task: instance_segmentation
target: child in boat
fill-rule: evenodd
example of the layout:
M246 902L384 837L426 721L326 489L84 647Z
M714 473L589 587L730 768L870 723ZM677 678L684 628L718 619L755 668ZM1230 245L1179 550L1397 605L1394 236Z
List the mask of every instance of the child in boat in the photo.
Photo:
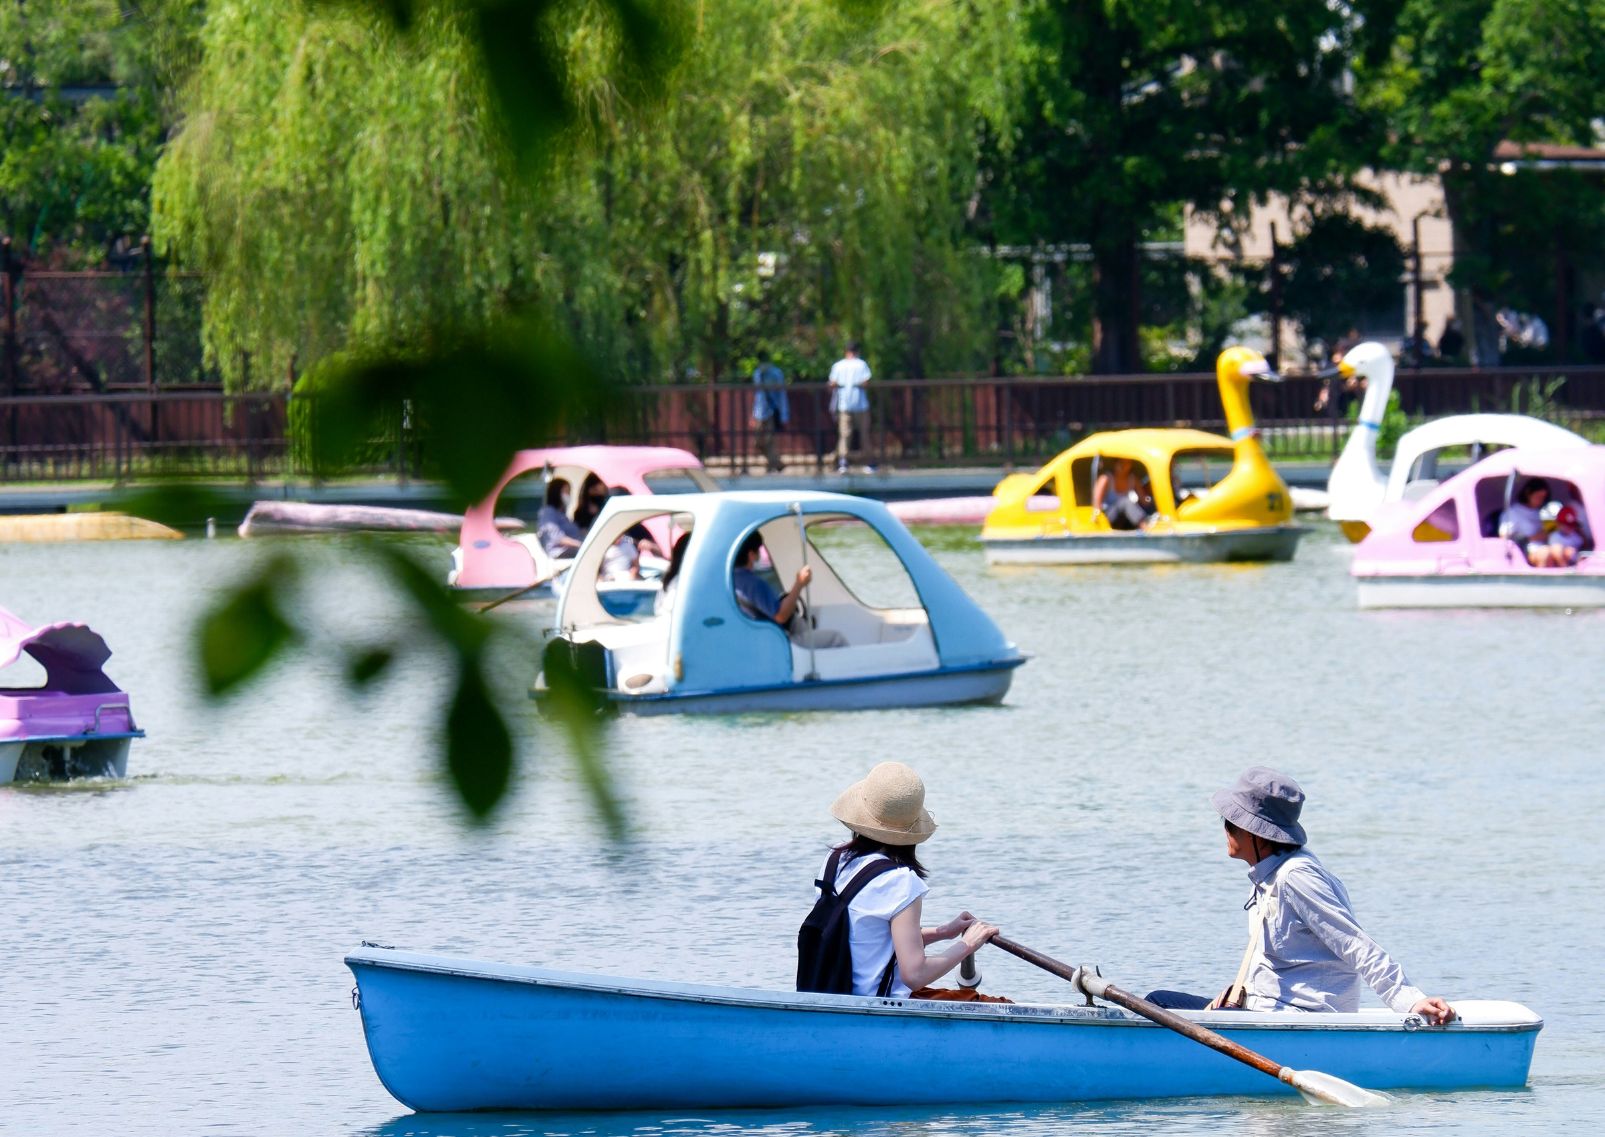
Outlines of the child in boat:
M1564 567L1575 565L1586 543L1586 537L1582 530L1579 512L1575 506L1567 505L1560 509L1555 519L1555 527L1549 536L1547 564L1551 567Z
M937 828L933 816L924 808L925 788L917 774L905 764L885 761L841 794L831 807L832 815L853 833L852 839L834 848L821 869L821 878L835 865L834 887L839 894L861 872L887 860L895 866L874 876L849 903L854 994L959 1001L1008 1002L967 989L939 990L927 986L952 970L999 931L965 911L943 925L923 928L920 920L927 873L914 852ZM957 942L939 954L926 954L926 946L958 937Z
M1360 928L1344 885L1306 848L1306 833L1298 821L1305 795L1291 778L1261 766L1247 770L1233 787L1216 792L1211 802L1225 823L1228 856L1248 863L1254 890L1251 900L1250 941L1235 981L1215 1000L1173 991L1156 991L1148 997L1162 1006L1184 1009L1296 1010L1358 1012L1362 979L1395 1012L1413 1014L1440 1026L1456 1016L1451 1005L1410 985L1402 969Z

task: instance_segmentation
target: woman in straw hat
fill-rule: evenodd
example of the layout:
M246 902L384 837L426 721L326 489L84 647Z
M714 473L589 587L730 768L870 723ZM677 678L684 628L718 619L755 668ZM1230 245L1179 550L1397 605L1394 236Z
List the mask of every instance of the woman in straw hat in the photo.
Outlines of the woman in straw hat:
M1306 796L1293 779L1263 766L1247 770L1232 787L1218 791L1210 800L1224 821L1228 856L1247 862L1254 891L1250 903L1250 940L1237 976L1229 988L1213 1000L1177 992L1156 992L1149 997L1164 1006L1184 1008L1358 1012L1363 979L1394 1012L1415 1014L1440 1026L1456 1017L1451 1005L1411 985L1400 966L1361 929L1344 885L1305 847L1307 837L1298 819Z
M961 1000L1008 1001L964 991L938 991L927 987L976 951L999 930L965 911L941 926L923 928L920 921L926 873L914 850L934 832L937 824L924 806L925 788L919 776L906 764L885 761L841 794L830 812L853 833L852 839L834 848L820 876L836 861L835 890L842 893L858 873L883 860L895 866L874 876L848 903L854 994ZM958 941L939 954L926 954L925 946L957 937Z

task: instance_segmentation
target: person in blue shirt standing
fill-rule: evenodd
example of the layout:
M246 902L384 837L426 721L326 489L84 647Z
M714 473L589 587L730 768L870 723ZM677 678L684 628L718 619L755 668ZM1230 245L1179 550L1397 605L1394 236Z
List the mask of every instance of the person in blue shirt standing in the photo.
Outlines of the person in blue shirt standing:
M868 451L869 405L864 387L871 378L870 368L860 356L860 344L851 341L846 347L844 357L833 365L829 375L829 388L831 392L831 409L836 417L838 432L836 452L838 473L847 473L850 457L855 451L851 444L856 430L860 450Z
M786 379L782 370L772 362L768 350L760 350L757 355L758 363L751 376L755 387L751 417L759 446L763 453L770 473L780 473L783 467L778 453L776 434L789 423L789 404L785 388Z

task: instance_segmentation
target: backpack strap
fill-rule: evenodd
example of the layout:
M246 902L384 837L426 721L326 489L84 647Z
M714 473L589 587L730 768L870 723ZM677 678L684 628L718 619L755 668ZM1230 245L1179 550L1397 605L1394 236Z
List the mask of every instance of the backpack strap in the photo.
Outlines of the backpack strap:
M900 866L887 857L861 868L845 888L838 895L843 906L849 904L870 881L879 876ZM827 868L827 874L833 881L836 873L837 858L840 853L838 849Z
M816 879L815 884L825 896L835 896L835 882L843 850L837 849L832 852L823 871L823 879Z

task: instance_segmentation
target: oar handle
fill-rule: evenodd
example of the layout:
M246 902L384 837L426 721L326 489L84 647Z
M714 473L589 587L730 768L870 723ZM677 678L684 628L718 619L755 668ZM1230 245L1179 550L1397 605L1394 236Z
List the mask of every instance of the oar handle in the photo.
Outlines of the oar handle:
M1284 1066L1224 1037L1216 1032L1122 989L1084 968L1075 968L996 934L989 942L1001 949L1064 979L1086 995L1116 1004L1280 1080L1290 1080L1283 1077Z

